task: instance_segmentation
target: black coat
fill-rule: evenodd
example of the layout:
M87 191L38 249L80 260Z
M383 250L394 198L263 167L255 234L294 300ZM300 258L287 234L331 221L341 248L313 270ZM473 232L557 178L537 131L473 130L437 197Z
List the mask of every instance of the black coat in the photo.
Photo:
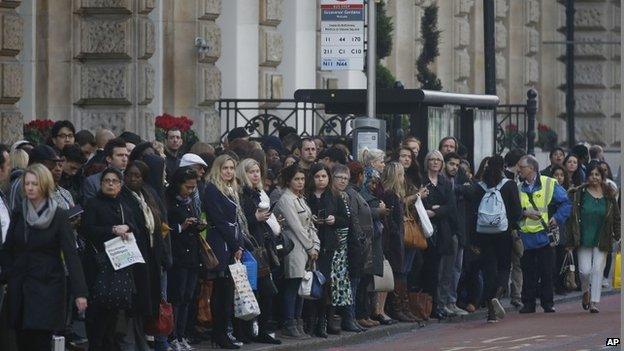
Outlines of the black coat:
M467 220L466 218L470 216L470 202L474 196L472 184L464 185L470 182L464 172L458 172L455 177L445 177L445 178L453 191L455 199L456 217L456 232L454 233L457 237L458 243L460 247L466 246L470 232L466 225Z
M441 255L445 255L452 254L452 237L457 231L457 214L455 197L449 182L439 174L436 187L432 184L428 178L425 181L430 193L423 201L424 208L435 212L435 216L430 219L435 229L435 231L429 242L435 248L437 253ZM432 207L436 205L441 206L434 210Z
M200 217L198 213L195 213L192 201L183 202L175 198L169 198L167 201L167 208L168 222L170 229L173 262L173 266L183 268L199 269L200 264L199 241L199 231L197 227L192 225L187 227L185 230L181 230L181 226L187 218L193 217L199 219Z
M26 224L20 209L12 214L11 222L3 248L0 252L0 261L3 279L8 279L7 295L10 323L16 329L62 330L65 326L66 309L72 306L67 306L67 299L65 265L69 272L69 278L72 295L76 297L88 297L87 289L81 263L76 251L76 241L66 211L58 208L48 229L37 229L29 227L27 240L25 234Z
M245 247L244 246L242 235L239 231L236 210L236 203L231 199L226 196L212 183L208 183L204 192L202 208L205 212L210 225L206 239L219 261L219 265L212 270L215 272L225 272L232 259L234 252Z
M135 264L132 266L137 295L135 303L136 311L142 315L147 316L152 316L157 314L161 295L160 291L161 267L166 267L168 261L166 256L165 245L162 235L162 218L154 214L155 227L154 232L149 233L146 226L145 217L139 203L128 188L124 188L120 194L124 209L128 210L136 225L137 230L134 234L140 251L145 261L145 264ZM154 192L147 193L151 190L144 189L144 197L150 196L152 198L156 196ZM163 213L162 209L154 209L159 213Z
M85 205L81 230L83 236L88 240L87 253L83 259L85 274L87 285L91 288L99 271L95 259L96 252L104 252L104 242L115 238L116 236L112 231L113 226L125 224L129 226L132 233L138 232L137 226L133 220L132 212L123 205L120 196L116 198L111 198L99 192L95 197L88 199Z
M349 206L351 214L351 229L349 245L349 270L352 277L359 277L365 274L373 274L373 262L372 245L374 234L374 227L372 214L372 210L369 205L354 186L351 185L345 190L349 197Z
M334 195L331 190L327 189L322 193L319 199L313 194L309 194L306 200L311 210L312 214L320 218L325 218L331 215L335 216L335 223L332 225L324 224L315 224L318 231L317 233L320 243L320 248L319 257L317 261L317 269L327 277L329 277L331 272L331 266L335 250L337 249L339 244L336 232L336 229L344 228L348 228L350 224L345 204L339 195Z
M249 240L245 240L245 249L249 251L253 251L258 247L264 247L267 251L264 250L263 257L255 257L258 263L259 273L267 275L270 270L270 261L268 256L268 250L272 250L272 254L277 258L277 254L274 250L275 246L273 241L274 235L270 226L265 222L258 221L255 214L261 201L259 191L255 189L245 186L239 198L241 207L245 215L247 221L249 233L253 237L254 241ZM260 254L262 250L254 251L254 255Z
M385 257L389 262L394 273L403 273L404 259L404 254L405 250L404 245L404 203L402 199L392 191L387 190L384 193L382 200L385 204L387 208L392 208L389 214L385 217L383 235L382 239L383 243L383 250Z
M371 214L373 221L372 255L372 274L379 276L383 276L383 265L384 257L382 241L382 234L384 226L379 207L381 202L381 200L368 191L360 190L360 194L368 204L371 210Z

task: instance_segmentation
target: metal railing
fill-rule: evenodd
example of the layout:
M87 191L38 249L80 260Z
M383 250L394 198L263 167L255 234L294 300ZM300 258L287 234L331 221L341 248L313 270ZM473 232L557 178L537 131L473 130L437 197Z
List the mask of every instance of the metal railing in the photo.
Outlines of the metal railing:
M510 105L499 105L496 109L496 128L495 132L496 152L499 154L507 150L511 150L517 148L527 150L527 132L528 128L527 121L527 106L520 104L514 104Z
M355 116L347 114L326 114L322 104L318 104L293 100L249 99L223 99L218 101L218 109L221 119L221 138L223 139L232 128L243 127L254 137L259 139L271 135L278 135L279 129L285 127L294 127L301 136L313 136L320 135L330 139L349 137L351 133L351 127L350 122Z

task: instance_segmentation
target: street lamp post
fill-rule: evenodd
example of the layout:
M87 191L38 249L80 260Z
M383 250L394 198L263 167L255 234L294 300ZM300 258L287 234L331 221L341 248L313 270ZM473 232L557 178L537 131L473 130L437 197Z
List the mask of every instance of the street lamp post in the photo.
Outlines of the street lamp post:
M495 17L494 0L483 0L484 30L484 50L485 72L485 94L496 95L496 75L495 52Z
M575 12L574 5L574 0L566 0L566 111L567 133L568 144L571 149L575 144L575 128L574 111L575 107L574 88L574 16Z

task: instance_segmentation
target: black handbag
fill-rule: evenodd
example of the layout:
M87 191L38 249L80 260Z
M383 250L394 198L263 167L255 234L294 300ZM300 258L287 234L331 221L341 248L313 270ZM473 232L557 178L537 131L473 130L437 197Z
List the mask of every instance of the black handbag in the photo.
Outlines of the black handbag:
M127 267L117 270L114 269L108 257L105 252L98 252L95 257L98 273L92 287L91 296L93 303L106 309L130 309L132 306L132 295L136 291L131 267Z
M91 300L95 304L106 309L130 309L132 306L132 297L136 290L132 273L132 267L130 266L117 270L114 269L106 253L107 252L100 252L92 245L95 255L95 259L98 270L96 277L91 290ZM123 209L120 204L122 223L124 222L124 216Z

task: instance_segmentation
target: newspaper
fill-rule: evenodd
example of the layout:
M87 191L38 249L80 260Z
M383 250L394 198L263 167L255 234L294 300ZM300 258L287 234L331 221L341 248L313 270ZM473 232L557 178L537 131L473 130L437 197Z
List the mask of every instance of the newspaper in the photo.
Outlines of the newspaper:
M104 243L106 253L114 269L117 270L127 267L136 263L145 263L142 255L137 245L134 235L130 233L127 240L123 240L121 237L117 237Z

